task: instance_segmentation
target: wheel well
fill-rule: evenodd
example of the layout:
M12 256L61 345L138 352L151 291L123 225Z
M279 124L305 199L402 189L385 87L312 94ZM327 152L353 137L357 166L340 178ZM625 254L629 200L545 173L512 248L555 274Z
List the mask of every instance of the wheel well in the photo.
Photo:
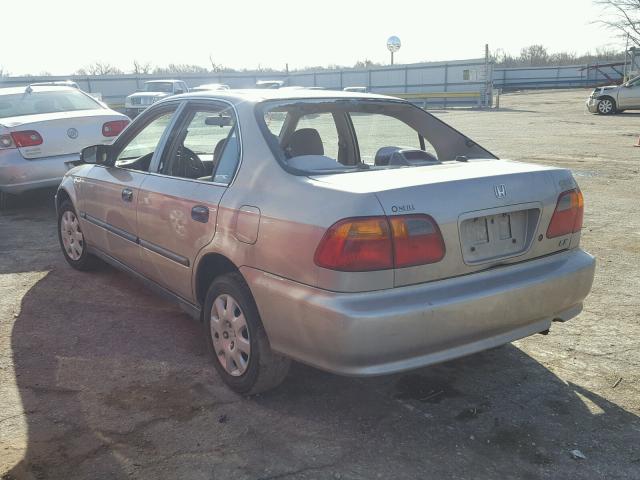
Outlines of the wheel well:
M67 200L71 201L71 198L67 191L61 188L57 191L56 196L56 208L59 209L59 208L64 201Z
M203 257L198 266L196 276L196 297L199 304L203 305L208 288L212 281L219 276L227 273L239 271L235 264L223 255L212 253Z

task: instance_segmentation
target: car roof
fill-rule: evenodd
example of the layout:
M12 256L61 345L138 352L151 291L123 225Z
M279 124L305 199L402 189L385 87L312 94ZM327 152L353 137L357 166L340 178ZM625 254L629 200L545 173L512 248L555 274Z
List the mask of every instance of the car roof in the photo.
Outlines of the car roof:
M370 93L350 92L346 92L339 90L282 89L232 89L230 90L219 90L203 91L178 95L170 98L200 98L215 98L225 100L235 104L248 102L253 103L258 103L269 100L296 100L337 99L372 100L401 100L396 97Z
M26 89L30 88L32 92L60 91L78 91L78 89L74 87L61 85L23 85L25 86L13 87L8 87L0 88L0 95L8 95L13 94L28 93Z

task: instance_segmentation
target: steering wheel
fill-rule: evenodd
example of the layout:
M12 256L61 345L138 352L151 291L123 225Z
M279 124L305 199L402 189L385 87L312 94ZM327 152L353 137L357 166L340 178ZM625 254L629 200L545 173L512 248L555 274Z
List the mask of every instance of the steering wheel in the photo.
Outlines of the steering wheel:
M179 164L182 171L177 173L181 176L188 178L199 178L206 175L206 168L196 153L190 149L182 145L178 149L177 155L179 158L178 166Z

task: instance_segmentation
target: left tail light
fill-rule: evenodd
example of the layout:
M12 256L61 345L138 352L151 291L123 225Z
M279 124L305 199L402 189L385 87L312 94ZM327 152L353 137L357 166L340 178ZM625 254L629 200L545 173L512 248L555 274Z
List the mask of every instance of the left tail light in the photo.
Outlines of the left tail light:
M328 229L317 247L314 259L316 265L324 268L341 271L359 272L401 268L438 262L445 256L445 246L440 230L431 216L419 214L388 217L384 216L347 218L336 223Z
M584 207L584 201L582 192L577 188L561 193L558 199L556 207L546 233L547 238L552 238L580 231L583 223Z
M102 127L102 132L103 136L108 137L114 137L120 134L129 123L129 120L119 120L115 121L106 122Z
M12 135L0 135L0 149L4 149L15 148L15 145L11 136Z
M24 147L30 147L40 145L44 142L41 136L37 131L33 130L26 130L22 131L13 132L10 134L12 139L15 146L19 148Z

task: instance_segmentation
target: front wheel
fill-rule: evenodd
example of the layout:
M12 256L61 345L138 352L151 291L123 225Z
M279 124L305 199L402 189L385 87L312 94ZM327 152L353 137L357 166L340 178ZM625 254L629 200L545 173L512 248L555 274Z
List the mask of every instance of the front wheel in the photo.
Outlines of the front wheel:
M616 105L614 100L610 97L604 97L599 100L597 107L598 113L603 115L607 115L612 114L616 112Z
M99 263L99 259L88 253L85 241L76 212L71 202L67 200L63 202L58 210L58 237L63 254L67 262L74 268L78 270L85 271L94 269Z
M215 368L223 380L230 388L239 393L251 395L263 392L276 387L283 381L289 370L290 360L272 351L252 295L245 281L239 273L230 273L219 277L211 284L206 297L204 308L204 316L205 334L209 348L212 354Z

